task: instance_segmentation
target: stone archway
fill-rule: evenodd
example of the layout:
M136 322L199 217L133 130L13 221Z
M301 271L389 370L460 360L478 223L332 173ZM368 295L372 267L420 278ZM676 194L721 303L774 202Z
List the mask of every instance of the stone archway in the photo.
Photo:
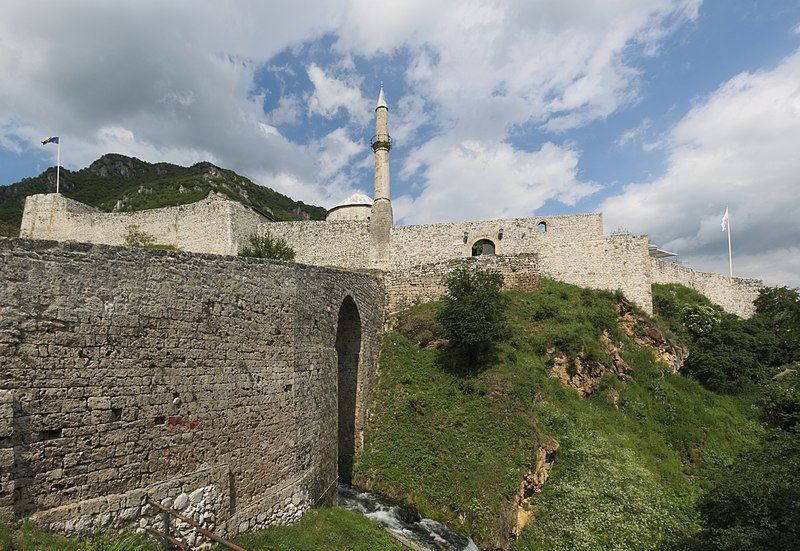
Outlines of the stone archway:
M344 300L339 310L335 348L337 353L338 361L338 391L337 395L338 411L338 478L340 482L348 483L352 482L352 467L356 444L355 433L356 423L358 376L360 359L361 339L361 321L357 306L353 298L348 295Z
M486 238L477 240L472 246L471 249L471 256L492 256L496 254L496 246L495 242L490 239L484 239Z

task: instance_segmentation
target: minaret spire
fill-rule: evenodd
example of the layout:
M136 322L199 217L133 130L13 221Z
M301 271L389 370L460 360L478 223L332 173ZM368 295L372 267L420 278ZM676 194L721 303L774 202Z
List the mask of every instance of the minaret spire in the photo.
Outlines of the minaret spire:
M372 245L372 256L376 267L380 269L389 269L390 265L389 243L393 221L393 215L391 203L390 185L389 152L392 146L392 142L388 128L388 108L382 82L375 110L376 132L371 141L371 145L375 156L374 183L374 201L370 218L370 229Z

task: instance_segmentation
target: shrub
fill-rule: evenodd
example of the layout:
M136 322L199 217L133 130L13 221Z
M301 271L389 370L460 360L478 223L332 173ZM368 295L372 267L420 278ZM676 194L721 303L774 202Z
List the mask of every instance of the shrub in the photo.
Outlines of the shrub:
M800 436L794 433L773 429L767 438L757 447L740 456L729 469L720 471L713 488L704 494L697 505L704 520L705 528L698 538L696 548L706 550L795 550L800 539Z
M254 234L249 237L250 246L245 246L239 253L239 256L248 257L293 261L295 257L295 251L287 242L284 238L271 236L268 232L261 235Z
M508 300L502 293L503 277L498 271L458 268L444 280L448 290L443 300L443 307L438 314L437 318L454 349L462 353L468 364L472 367L481 358L494 351L497 343L508 338L510 332L505 314Z
M125 234L124 241L125 246L132 247L147 248L155 244L155 240L153 236L139 229L139 225L131 225L127 226L127 233Z
M699 304L692 304L684 307L682 313L683 324L690 333L695 336L701 336L711 331L718 326L721 320L721 316L719 312L711 306Z

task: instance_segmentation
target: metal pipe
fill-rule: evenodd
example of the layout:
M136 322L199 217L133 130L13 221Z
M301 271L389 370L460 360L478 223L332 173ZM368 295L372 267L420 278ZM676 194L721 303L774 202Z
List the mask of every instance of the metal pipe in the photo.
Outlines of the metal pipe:
M212 532L204 528L196 521L148 497L146 501L148 504L160 510L173 516L195 528L200 533L209 538L234 551L247 551L247 550L218 536Z

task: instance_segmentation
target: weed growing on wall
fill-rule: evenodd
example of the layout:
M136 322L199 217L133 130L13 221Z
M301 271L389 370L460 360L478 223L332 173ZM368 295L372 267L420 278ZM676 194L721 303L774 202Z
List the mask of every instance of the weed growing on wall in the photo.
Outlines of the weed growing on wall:
M274 237L267 232L262 235L250 235L249 240L250 245L245 247L239 252L238 256L291 261L295 259L295 251L283 237Z

